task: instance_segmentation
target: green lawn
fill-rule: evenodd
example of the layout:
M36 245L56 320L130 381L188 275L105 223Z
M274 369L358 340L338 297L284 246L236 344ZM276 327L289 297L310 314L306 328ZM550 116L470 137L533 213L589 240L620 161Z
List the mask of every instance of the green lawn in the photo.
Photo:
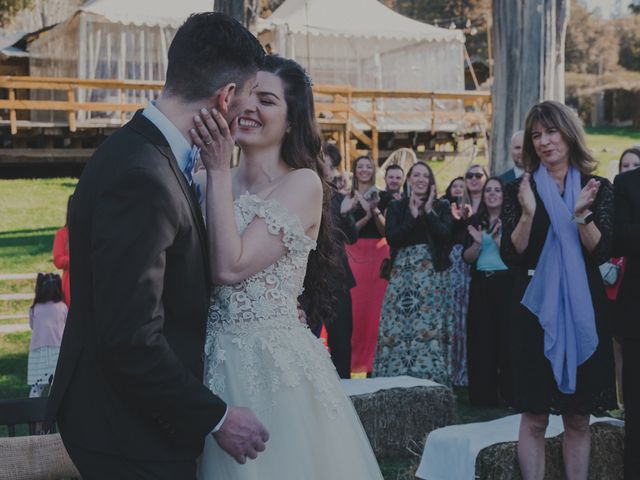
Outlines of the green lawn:
M0 399L15 398L22 398L28 396L29 388L26 382L28 350L31 335L30 331L0 335Z
M640 130L603 128L601 129L587 129L587 140L588 144L599 164L598 174L608 177L611 181L617 172L618 163L620 156L624 150L640 143Z
M41 271L54 271L51 254L53 239L56 230L65 224L66 206L68 197L74 190L77 179L63 178L60 179L10 180L0 180L0 203L2 210L0 217L0 273L31 273Z

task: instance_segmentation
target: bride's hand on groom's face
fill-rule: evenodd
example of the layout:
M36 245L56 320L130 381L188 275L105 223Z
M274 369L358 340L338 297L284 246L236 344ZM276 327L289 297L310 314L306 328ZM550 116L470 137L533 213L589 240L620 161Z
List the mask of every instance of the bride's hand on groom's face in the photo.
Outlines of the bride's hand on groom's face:
M265 450L265 444L269 438L269 434L266 429L257 418L252 411L244 407L229 407L226 419L220 429L213 436L221 448L235 459L238 463L242 464L246 463L247 458L253 459L257 458L258 453Z
M235 143L228 124L220 112L215 109L209 111L203 107L198 115L194 116L194 128L190 128L190 134L195 145L200 148L200 157L206 170L214 170L229 169L234 145Z

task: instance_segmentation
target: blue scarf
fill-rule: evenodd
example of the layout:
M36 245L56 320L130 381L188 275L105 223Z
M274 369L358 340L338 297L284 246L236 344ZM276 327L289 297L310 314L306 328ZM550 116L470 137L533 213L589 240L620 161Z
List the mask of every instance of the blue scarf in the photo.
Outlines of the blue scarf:
M575 392L576 385L577 367L586 361L594 352L598 344L598 338L595 326L595 317L577 225L570 219L581 190L580 171L570 166L566 178L564 198L560 195L557 185L545 167L541 165L533 174L539 195L550 218L550 227L533 277L527 288L521 303L537 317L544 331L544 354L551 364L555 380L561 393L571 394Z

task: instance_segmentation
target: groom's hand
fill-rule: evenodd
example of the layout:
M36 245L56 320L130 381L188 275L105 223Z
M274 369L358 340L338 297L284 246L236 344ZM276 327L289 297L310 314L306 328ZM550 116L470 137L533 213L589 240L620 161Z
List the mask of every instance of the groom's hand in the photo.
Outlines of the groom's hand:
M265 450L265 443L269 440L269 435L267 431L251 410L243 407L229 407L226 419L220 429L212 435L221 448L235 459L238 463L242 464L246 463L247 458L253 459L257 458L258 453Z

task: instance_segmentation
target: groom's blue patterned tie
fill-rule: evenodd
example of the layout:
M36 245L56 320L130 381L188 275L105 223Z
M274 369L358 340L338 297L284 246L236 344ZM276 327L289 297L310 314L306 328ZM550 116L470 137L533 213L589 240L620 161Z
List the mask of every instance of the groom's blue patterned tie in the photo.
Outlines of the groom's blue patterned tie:
M193 175L194 171L200 151L200 149L194 144L189 154L188 160L183 170L186 179L193 192L199 204L202 200L202 192L199 185L193 181Z

